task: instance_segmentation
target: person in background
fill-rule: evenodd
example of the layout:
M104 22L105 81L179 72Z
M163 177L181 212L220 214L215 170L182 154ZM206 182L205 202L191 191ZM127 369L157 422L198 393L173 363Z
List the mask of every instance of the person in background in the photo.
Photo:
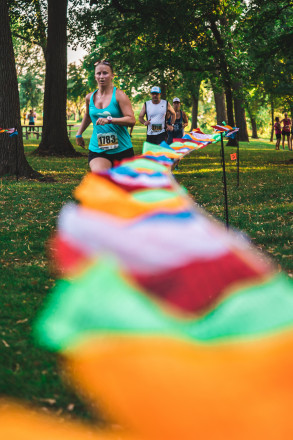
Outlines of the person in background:
M173 131L169 131L168 133L168 137L167 142L169 145L173 142L173 139L180 138L184 137L184 129L188 124L188 118L185 112L181 110L181 103L179 98L175 97L173 100L173 105L176 115L176 119L174 124ZM167 119L167 124L171 123L171 119Z
M121 90L116 88L113 83L114 76L113 67L109 61L103 60L95 63L95 79L98 85L98 89L86 96L86 111L76 136L76 141L78 145L84 148L85 144L82 134L92 121L93 125L93 133L90 140L88 160L91 171L96 172L104 171L112 167L116 160L133 157L134 153L129 133L127 127L131 127L135 125L135 118L130 100L126 94Z
M147 126L147 142L158 145L162 142L166 140L167 131L173 131L173 127L175 122L176 117L175 112L173 108L168 101L161 99L161 91L160 87L155 86L151 88L151 100L145 102L143 106L139 116L139 120L143 125ZM167 111L169 111L171 116L170 123L166 127L165 120Z
M290 136L291 130L291 119L289 118L287 113L284 113L284 119L280 122L283 124L282 131L282 143L283 151L285 148L285 137L287 137L288 145L288 149L291 150Z
M26 121L27 115L26 111L24 110L22 117L23 115L23 125L25 125Z
M32 108L28 113L27 118L29 122L29 126L34 126L35 124L35 119L37 115L36 114ZM32 131L32 127L30 127L29 131Z
M275 120L274 128L276 137L276 144L275 149L278 150L280 149L281 134L282 130L281 129L281 125L279 121L279 117L276 117Z

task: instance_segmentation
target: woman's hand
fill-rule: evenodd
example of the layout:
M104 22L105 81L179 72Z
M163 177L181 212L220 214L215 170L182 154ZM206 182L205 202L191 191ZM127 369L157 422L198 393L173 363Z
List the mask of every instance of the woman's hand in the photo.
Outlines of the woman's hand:
M105 125L109 123L108 119L106 118L99 118L96 123L96 125Z
M173 131L174 129L175 128L171 125L167 124L167 131Z
M85 143L83 137L79 137L75 139L77 140L76 141L77 145L83 147L81 148L85 148Z

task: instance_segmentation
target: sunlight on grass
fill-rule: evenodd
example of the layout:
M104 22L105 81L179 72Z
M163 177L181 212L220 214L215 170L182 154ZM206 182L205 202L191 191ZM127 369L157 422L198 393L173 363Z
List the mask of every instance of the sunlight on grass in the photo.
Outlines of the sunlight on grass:
M70 174L70 176L76 175L80 175L81 171L78 170L76 171L75 172L69 169L64 169L63 171L59 171L48 169L47 168L46 172L42 171L43 174L54 175L66 175Z
M182 172L180 169L175 171L174 174L185 174L183 175L190 174L195 174L200 173L205 174L203 173L208 173L221 170L221 166L220 168L219 164L217 169L213 168L204 168L206 169L200 168L195 169L197 170L187 170L182 168Z
M241 172L246 173L253 171L267 171L274 168L274 165L270 166L271 165L263 166L249 166L245 165L241 170ZM279 167L279 164L278 165Z

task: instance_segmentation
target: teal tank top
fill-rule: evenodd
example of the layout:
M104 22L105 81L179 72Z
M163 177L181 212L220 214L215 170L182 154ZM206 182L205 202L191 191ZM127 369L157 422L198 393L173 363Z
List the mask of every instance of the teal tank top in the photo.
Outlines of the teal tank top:
M89 150L99 153L103 152L109 154L115 154L126 150L132 147L131 139L127 129L127 127L113 124L107 124L103 126L95 124L99 117L106 117L111 115L114 118L118 118L123 117L123 115L116 99L116 87L114 87L112 97L109 106L103 109L98 109L94 104L93 98L97 90L91 95L89 107L89 114L93 124L93 133L91 139L90 138Z

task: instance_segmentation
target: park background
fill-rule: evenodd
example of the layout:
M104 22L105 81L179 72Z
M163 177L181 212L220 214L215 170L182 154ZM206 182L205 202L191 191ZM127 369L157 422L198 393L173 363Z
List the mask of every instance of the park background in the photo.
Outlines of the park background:
M0 137L1 215L3 221L1 266L1 344L0 389L1 395L17 397L62 415L91 418L91 412L60 378L56 356L37 347L32 335L32 324L57 278L50 270L46 244L56 228L56 220L62 205L73 199L72 192L88 170L86 152L75 145L74 137L68 137L67 123L79 124L83 114L85 94L95 89L92 63L103 58L112 60L116 73L115 84L124 90L132 100L136 118L144 101L148 99L151 85L160 85L163 97L171 101L176 96L180 98L190 121L189 129L199 127L206 133L212 132L211 126L224 120L231 125L240 127L240 184L237 189L236 165L229 156L236 151L234 145L225 145L230 225L250 237L255 246L271 257L278 268L293 276L292 252L292 152L286 150L275 151L272 139L272 121L286 111L293 117L293 53L289 49L293 42L293 10L291 1L211 2L142 0L139 4L134 1L40 1L21 0L2 2L0 11L2 67L0 74L2 127L17 127L19 134L17 141L18 157L15 153L15 140L4 133ZM175 176L207 214L224 220L220 147L216 144L195 152L183 160ZM27 141L20 136L23 116L32 107L39 114L36 123L43 126L42 142L32 134ZM87 55L77 63L66 65L67 45L83 47ZM133 133L134 150L139 155L145 136L145 128L138 123ZM88 127L85 138L87 146L92 128ZM13 53L9 48L10 34L13 42Z

